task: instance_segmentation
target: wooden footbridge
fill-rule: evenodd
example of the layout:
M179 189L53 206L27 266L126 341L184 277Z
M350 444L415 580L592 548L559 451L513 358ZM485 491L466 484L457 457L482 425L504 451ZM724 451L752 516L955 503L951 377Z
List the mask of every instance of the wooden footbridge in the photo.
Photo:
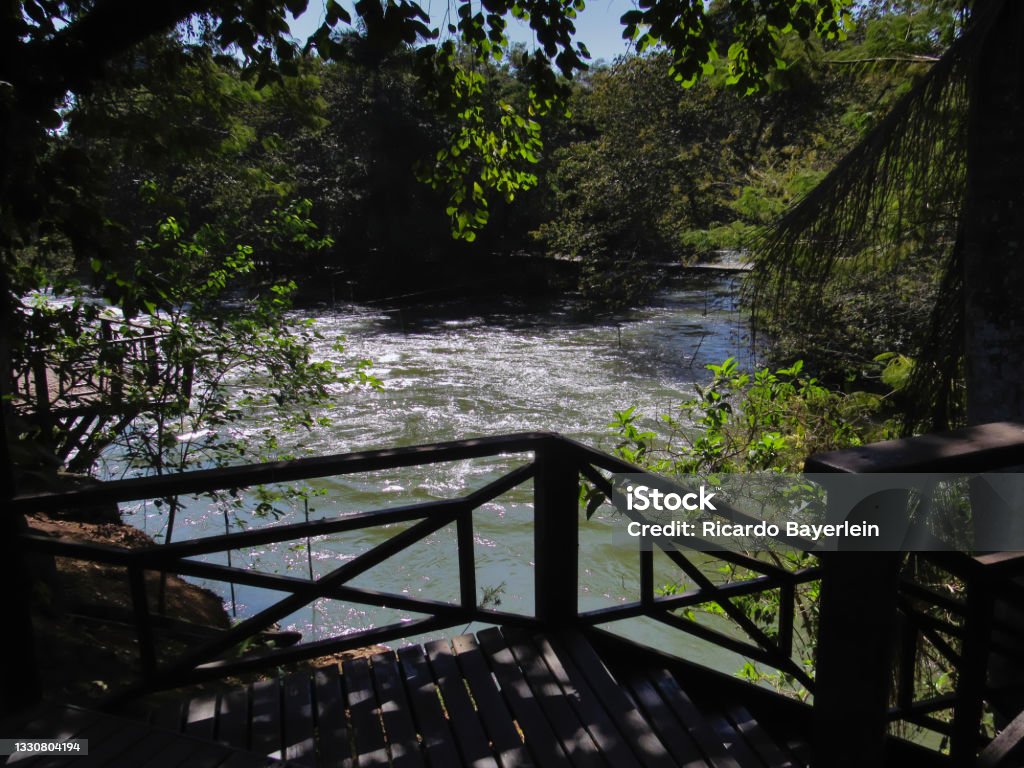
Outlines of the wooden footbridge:
M738 553L719 553L748 576L727 583L710 579L689 553L673 545L637 554L638 595L635 601L592 610L580 610L579 485L582 478L609 492L608 472L640 472L626 463L551 433L516 435L113 482L72 492L15 497L11 505L16 514L173 496L502 455L522 458L507 474L463 496L130 550L26 533L19 534L20 551L83 559L121 567L132 590L140 680L112 697L100 712L58 706L25 713L17 736L89 738L89 757L37 757L24 762L34 766L241 766L281 764L308 766L513 766L774 768L784 766L1020 766L1017 721L987 747L981 730L982 712L999 700L991 669L994 603L1020 565L1014 556L945 559L939 566L958 570L967 597L958 601L907 579L898 554L840 553L821 557L821 565L791 571ZM481 604L477 595L474 513L524 482L534 486L533 613L515 614ZM1024 425L990 425L947 435L892 442L810 459L814 471L971 471L1024 464ZM228 629L169 658L145 585L146 572L165 572L275 590L284 597ZM377 545L310 579L210 562L207 555L379 526L402 528ZM623 639L611 630L640 618L657 621L691 637L726 648L803 683L813 698L813 706L679 657ZM352 580L448 525L454 528L459 599L435 600L355 586ZM328 599L391 608L421 617L254 654L232 655L238 645L312 601ZM809 674L794 649L795 596L808 583L822 587L816 674ZM923 693L913 679L919 654L938 649L955 670L953 691ZM279 666L377 643L392 643L398 650L278 677ZM694 588L666 597L655 592L655 558L665 558L684 572ZM892 724L924 726L942 737L951 754L916 746L891 734ZM743 597L773 595L780 607L771 627L754 620L742 607ZM734 631L723 631L696 620L685 609L713 603ZM492 628L404 646L401 638L443 634L471 623ZM268 673L257 683L209 689L210 682L255 671ZM181 695L152 704L151 693L177 689Z
M59 311L55 318L38 310L25 313L24 324L25 338L19 340L12 360L11 407L22 419L34 427L62 464L72 471L85 471L108 444L111 435L117 434L143 411L179 407L190 399L195 365L190 362L170 363L163 346L168 337L158 328L136 321L101 317L90 323L68 319L62 323Z

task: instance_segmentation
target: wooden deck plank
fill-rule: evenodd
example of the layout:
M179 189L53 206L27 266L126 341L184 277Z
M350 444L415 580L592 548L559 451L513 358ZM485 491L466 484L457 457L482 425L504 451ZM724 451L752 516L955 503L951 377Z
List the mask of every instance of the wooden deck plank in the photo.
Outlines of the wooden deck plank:
M370 674L368 662L363 657L344 661L342 678L346 689L358 765L362 768L369 766L389 766L389 760L380 719L380 713Z
M523 732L526 745L534 759L541 766L568 766L572 765L534 695L500 633L497 629L488 629L478 634L479 642L501 687L504 697Z
M72 706L47 709L35 717L29 719L16 733L17 737L26 737L61 740L68 740L74 738L85 738L81 735L102 717L99 713ZM16 765L20 768L41 768L47 764L56 764L54 757L21 754L9 757L4 765Z
M253 752L271 757L280 758L282 745L281 722L281 692L279 679L275 678L268 680L263 680L253 683L251 688L250 747Z
M140 768L218 768L230 757L231 752L228 748L209 742L203 742L189 738L178 738L159 751L150 751L149 759L134 764ZM111 765L118 766L123 764L114 761Z
M637 756L644 766L655 766L659 768L671 768L674 764L671 754L653 731L650 724L618 683L611 675L590 643L580 633L570 632L560 636L556 642L550 641L554 650L564 649L561 655L580 675L632 748L637 749Z
M730 755L744 768L764 768L763 764L751 747L731 722L722 714L714 714L706 718Z
M248 687L240 687L220 696L218 703L215 736L217 743L237 749L249 749L250 699Z
M799 740L788 740L785 745L785 750L794 757L793 758L798 766L809 766L811 763L810 747L807 741Z
M175 732L181 732L182 730L185 707L185 702L181 700L177 700L164 703L153 712L150 722L156 727Z
M745 707L737 705L730 708L728 714L738 731L746 738L763 762L770 768L798 768L797 764L793 758L785 753L765 731Z
M482 630L476 640L471 634L345 662L341 665L260 682L217 695L204 693L164 709L159 721L180 727L177 733L151 725L69 707L46 716L38 735L52 737L60 720L62 738L89 738L91 754L87 757L45 756L17 762L27 768L119 768L255 768L276 763L282 768L444 768L461 765L482 768L799 768L802 764L737 703L720 711L700 711L676 677L665 668L631 671L624 686L618 683L585 636L575 631L550 637L513 628Z
M93 720L85 727L79 730L73 738L88 739L90 754L96 750L98 754L103 755L106 744L112 741L122 729L122 721L117 718L99 713L98 717ZM82 758L53 756L42 761L38 764L38 768L50 768L50 766L61 766L67 764L67 761L77 760ZM37 764L32 763L32 768L37 768Z
M471 635L463 635L453 638L452 644L457 664L468 684L485 729L503 768L531 768L534 764L514 724L512 715L504 701L476 639Z
M97 763L97 765L112 765L135 766L141 765L155 754L160 753L169 748L173 742L177 739L177 735L171 732L157 729L150 729L149 734L137 742L129 749L117 756L117 761L111 761L103 763ZM75 762L82 768L86 768L86 763ZM90 758L94 752L90 743Z
M412 719L412 711L405 693L394 652L389 652L375 655L371 659L374 682L381 711L381 718L388 742L393 768L426 768L419 746L415 725Z
M506 644L557 736L563 748L577 768L605 768L607 764L594 740L583 724L545 662L524 633L518 633L513 630L503 630L502 634Z
M74 758L74 764L86 768L100 768L111 765L130 765L120 757L141 742L152 755L152 748L145 743L147 734L152 730L145 724L104 715L103 720L108 721L102 731L110 735L100 741L96 736L98 729L94 728L84 731L81 738L89 738L89 755ZM98 747L92 747L95 739Z
M102 717L98 712L70 705L48 707L19 724L14 731L18 736L47 739L54 738L65 740L72 738L78 733L97 721Z
M320 765L341 768L351 768L353 763L348 726L345 716L345 705L338 665L334 665L317 669L314 674L318 739L318 756Z
M699 747L713 768L742 768L717 737L714 730L671 674L665 670L654 670L651 674L651 679L671 710L675 713L681 723Z
M252 753L238 752L205 739L199 739L126 717L69 707L49 711L39 719L35 731L25 732L26 736L47 736L51 739L62 740L72 738L89 739L89 754L84 756L34 756L27 760L16 760L9 764L37 768L158 768L260 768L268 764L268 759Z
M655 688L650 680L639 674L634 674L629 678L628 685L633 697L645 714L654 731L669 751L677 764L683 768L702 768L707 765L705 758L692 738Z
M283 739L282 758L297 765L312 768L317 766L311 675L307 672L295 672L284 678L282 703L283 713Z
M424 651L421 646L408 646L397 651L401 673L404 679L414 717L418 725L426 758L431 768L445 768L462 764L455 745L455 738L447 722L438 697L438 689L429 668Z
M207 693L195 697L190 700L185 708L184 721L182 732L191 737L213 741L215 734L218 698L215 693Z
M603 706L585 678L564 654L560 655L545 636L532 638L540 655L569 702L576 712L601 751L615 768L644 768L657 763L657 755L652 755L646 738L635 744L620 729ZM650 737L649 727L645 736ZM650 758L646 763L641 761Z
M217 768L266 768L274 762L265 757L256 755L249 752L234 752Z
M448 640L437 640L426 645L425 649L446 709L465 765L475 768L498 768L498 763L491 751L484 728L470 699Z

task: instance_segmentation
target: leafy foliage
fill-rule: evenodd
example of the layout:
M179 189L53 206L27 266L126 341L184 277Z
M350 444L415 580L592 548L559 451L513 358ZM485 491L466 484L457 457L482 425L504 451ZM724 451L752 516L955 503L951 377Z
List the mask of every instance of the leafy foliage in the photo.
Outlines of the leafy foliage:
M624 38L635 40L640 53L660 44L672 52L671 74L686 86L692 86L702 74L711 74L715 60L724 55L728 70L727 82L740 88L749 94L763 88L770 73L787 66L782 58L785 36L793 32L805 41L813 34L826 39L843 39L849 19L847 12L848 3L841 0L734 0L726 5L708 7L698 0L677 0L673 2L641 1L638 9L623 14Z
M420 4L406 0L361 0L354 5L356 20L335 0L326 4L323 23L301 49L327 60L350 60L359 55L377 65L404 48L424 41L417 51L421 76L433 98L462 122L445 157L460 157L466 137L475 149L477 163L458 162L429 178L449 190L455 236L468 237L486 216L488 192L508 196L532 185L531 174L521 169L537 152L534 116L548 113L568 91L563 79L585 70L589 54L584 43L574 41L576 13L584 7L583 0L490 0L475 9L470 0L457 3L455 16L443 31L428 27L429 16ZM68 219L59 210L74 201L59 193L63 184L83 179L81 156L41 162L48 134L64 121L59 107L68 95L86 96L110 62L179 24L210 49L240 52L246 74L254 77L257 89L276 79L301 75L301 50L288 37L287 15L307 11L308 0L273 0L255 5L239 0L214 0L187 4L167 3L142 9L119 0L92 3L79 0L22 0L5 11L4 47L11 52L0 61L0 82L5 90L0 103L0 120L12 130L5 134L18 148L18 162L4 169L3 209L6 246L27 245L40 218ZM671 52L673 73L690 83L717 58L719 47L727 50L729 81L750 92L763 86L769 73L781 67L785 35L842 37L846 0L801 0L797 2L734 0L710 14L698 0L659 0L623 16L626 36L637 41L639 51L661 43ZM512 52L506 28L508 14L527 24L537 38L537 50L521 53L518 66L528 84L528 108L505 124L502 114L487 122L473 103L479 84L475 67L486 62L501 63ZM358 25L362 43L340 34L345 25ZM467 68L455 53L460 47L473 65Z
M712 375L710 383L695 386L695 396L661 417L664 438L640 425L641 414L633 407L615 413L610 427L617 434L616 453L632 463L665 476L706 477L728 472L800 472L809 453L857 445L886 436L885 428L874 423L880 408L880 398L862 393L846 394L828 389L806 373L802 361L774 370L763 368L751 373L742 371L733 358L706 367ZM794 590L794 651L801 669L812 674L815 662L820 582L811 580ZM734 606L770 639L778 637L782 595L780 590L764 590L731 599ZM768 671L749 661L736 673L741 677L805 699L809 693L793 673L785 670ZM815 564L815 556L795 551L748 553L768 560L775 566L792 572ZM718 580L727 583L755 578L760 575L731 561L719 564ZM723 607L711 601L700 605L698 611L728 619ZM686 589L682 581L669 581L660 588L660 594L671 595ZM695 621L696 613L690 608L685 617Z
M881 398L864 393L846 394L828 389L804 371L802 360L774 371L764 367L752 374L741 371L733 357L720 363L706 366L713 376L708 385L695 385L695 396L660 418L668 437L659 440L655 432L638 427L640 416L633 407L616 413L610 426L617 432L616 451L624 458L661 474L671 475L703 475L716 472L773 471L801 471L804 459L811 453L856 445L884 437L885 430L871 421L879 411Z
M962 407L956 398L963 332L960 308L959 217L967 192L966 173L968 66L983 38L983 30L975 27L942 52L957 24L954 9L947 5L914 21L869 16L866 51L891 53L893 26L903 29L910 43L904 64L918 62L922 49L943 55L843 159L820 184L755 243L757 278L751 298L770 332L779 335L788 352L819 360L841 376L850 374L881 352L894 351L919 357L913 411L905 423L909 428L927 422L938 428L955 420Z
M444 93L444 108L457 118L444 147L436 152L435 163L421 169L421 178L433 187L447 189L449 203L445 212L451 217L453 237L472 243L489 218L489 196L495 192L511 204L517 195L536 186L537 178L531 167L537 163L543 146L540 137L540 124L533 118L537 111L547 111L547 104L540 108L533 92L524 116L511 102L494 95L495 75L488 76L457 61L455 45L449 43L442 47L438 63L450 82ZM493 50L488 43L486 50Z
M320 338L311 321L297 322L289 313L294 282L277 283L249 299L238 294L240 282L256 269L252 246L231 243L210 225L192 233L175 217L164 216L137 245L139 256L128 273L107 270L99 260L93 261L121 308L120 319L113 323L118 343L103 342L95 333L101 307L80 297L69 305L47 310L50 341L36 333L31 351L45 349L47 364L58 378L76 366L99 342L98 374L115 382L94 392L92 405L100 414L110 410L124 417L113 427L93 436L87 448L70 457L70 468L88 472L109 444L120 446L115 454L135 471L162 473L198 465L211 466L282 455L281 435L323 423L321 412L337 387L380 385L366 370L369 361L359 361L352 372L343 372L338 362L344 350L338 345L333 360L314 360L311 345ZM267 228L294 247L322 247L323 242L309 235L313 224L301 216L307 205L297 202L266 221ZM271 408L276 416L257 431L235 431L234 425ZM149 346L151 354L130 354ZM232 296L232 309L224 304Z

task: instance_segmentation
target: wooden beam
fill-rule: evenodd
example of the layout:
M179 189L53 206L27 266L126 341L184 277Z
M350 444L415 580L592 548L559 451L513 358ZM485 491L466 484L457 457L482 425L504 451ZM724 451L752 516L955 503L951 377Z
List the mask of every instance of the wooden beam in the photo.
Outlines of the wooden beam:
M847 473L875 473L950 472L963 473L990 470L1024 464L1024 424L1013 422L999 422L965 428L943 433L937 433L881 442L837 451L815 454L808 458L804 467L804 473L842 472Z
M534 487L535 616L543 625L550 627L567 625L576 621L578 612L579 548L578 524L579 512L579 468L573 451L560 440L552 438L543 442L536 450L536 473Z
M276 483L462 460L489 456L532 452L545 441L568 442L553 433L529 432L492 437L380 450L304 458L285 461L192 471L169 475L146 477L107 482L73 491L43 493L17 496L10 502L18 513L28 513L103 503L118 502L192 494L224 489Z

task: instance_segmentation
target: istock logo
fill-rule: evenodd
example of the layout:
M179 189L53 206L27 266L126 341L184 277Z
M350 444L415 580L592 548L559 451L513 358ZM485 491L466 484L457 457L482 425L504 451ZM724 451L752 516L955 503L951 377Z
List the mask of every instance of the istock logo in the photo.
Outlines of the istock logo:
M699 493L695 492L680 494L672 492L667 493L644 485L626 487L626 502L627 510L643 512L649 509L657 511L676 511L682 509L690 511L700 510L716 511L716 507L711 502L716 493L708 493L704 485L699 486Z

